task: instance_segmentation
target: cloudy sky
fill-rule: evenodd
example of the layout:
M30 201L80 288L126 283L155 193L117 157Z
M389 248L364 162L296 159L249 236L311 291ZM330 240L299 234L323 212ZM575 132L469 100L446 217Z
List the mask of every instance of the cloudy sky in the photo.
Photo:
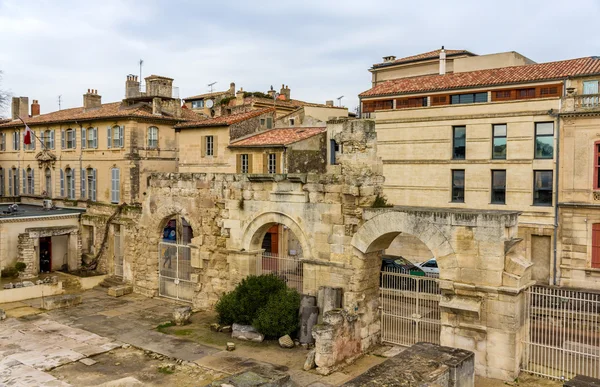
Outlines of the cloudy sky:
M439 48L466 49L479 54L508 51L517 51L538 62L566 59L600 54L600 41L597 28L600 17L600 1L515 0L487 1L478 0L368 1L345 0L213 1L171 0L117 1L74 1L0 0L0 69L4 73L0 88L16 96L27 96L40 101L42 113L58 110L58 95L62 96L62 108L81 106L83 93L89 88L97 89L106 103L123 99L125 76L130 73L139 74L138 60L144 59L143 75L156 74L173 77L182 97L207 92L209 83L216 81L215 90L227 89L231 80L248 91L265 91L272 85L279 89L282 83L289 85L293 98L319 103L344 95L343 104L352 109L358 104L357 94L371 87L369 67L386 55L407 56Z

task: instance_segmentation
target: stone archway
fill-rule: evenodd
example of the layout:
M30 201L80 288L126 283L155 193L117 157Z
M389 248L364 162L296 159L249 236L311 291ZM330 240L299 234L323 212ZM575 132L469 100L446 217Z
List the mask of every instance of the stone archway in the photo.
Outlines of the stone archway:
M281 224L290 229L290 230L299 240L306 258L312 254L311 246L308 241L304 232L298 223L286 214L278 212L267 212L258 215L252 220L244 230L241 245L246 251L256 251L261 249L261 244L264 237L270 227L277 224Z

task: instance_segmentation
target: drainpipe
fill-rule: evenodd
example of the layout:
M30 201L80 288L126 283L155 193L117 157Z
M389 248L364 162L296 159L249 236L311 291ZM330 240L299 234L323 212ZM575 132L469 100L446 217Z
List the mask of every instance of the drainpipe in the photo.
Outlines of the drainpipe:
M553 277L552 284L557 287L557 275L558 271L557 268L558 256L557 245L559 221L559 195L560 157L560 121L562 105L562 98L559 103L559 112L555 114L551 113L550 115L556 118L556 152L555 171L556 177L555 175L554 212L553 248ZM567 77L563 81L564 86L563 91L563 97L566 96Z

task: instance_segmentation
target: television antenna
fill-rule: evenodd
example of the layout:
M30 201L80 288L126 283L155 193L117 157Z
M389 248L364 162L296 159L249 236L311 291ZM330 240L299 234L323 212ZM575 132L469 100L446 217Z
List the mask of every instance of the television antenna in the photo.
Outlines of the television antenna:
M208 86L210 87L210 91L212 94L213 90L213 86L218 82L216 81L214 82L208 84Z
M139 60L140 72L140 77L139 79L141 85L142 79L142 72L143 60L141 59Z
M343 94L342 96L341 96L337 98L338 102L338 105L341 107L342 106L341 103L342 98L344 98Z
M61 103L62 95L59 95L58 98L58 110L61 110Z

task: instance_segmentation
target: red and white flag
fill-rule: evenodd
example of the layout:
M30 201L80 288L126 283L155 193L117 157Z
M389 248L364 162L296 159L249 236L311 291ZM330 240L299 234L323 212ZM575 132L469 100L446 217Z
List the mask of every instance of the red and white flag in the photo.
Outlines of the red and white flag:
M32 143L32 132L28 125L26 123L25 125L24 144L29 145Z

